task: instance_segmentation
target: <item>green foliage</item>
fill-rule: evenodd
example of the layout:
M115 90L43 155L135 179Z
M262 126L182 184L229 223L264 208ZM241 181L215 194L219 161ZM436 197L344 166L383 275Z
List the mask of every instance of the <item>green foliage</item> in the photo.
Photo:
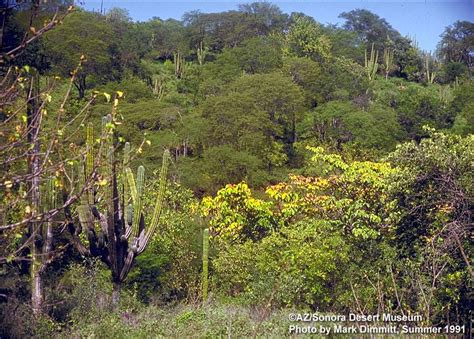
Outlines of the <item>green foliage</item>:
M321 25L317 23L313 20L306 16L296 16L285 37L286 49L286 54L302 57L309 57L317 61L326 61L331 57L331 53L330 53L332 45L331 41L327 35L325 35Z
M413 83L405 82L387 82L384 84L378 82L375 92L375 101L383 105L392 107L397 112L398 120L410 139L418 139L426 135L422 128L426 124L438 128L448 127L454 114L450 113L448 109L450 102L445 99L440 93L441 88L437 86L424 86Z
M329 38L331 42L331 53L333 56L342 57L347 59L351 59L360 64L362 64L364 59L364 54L365 46L359 43L357 33L343 29L335 25L325 25L324 28L325 33Z
M213 236L219 241L227 242L244 241L248 239L257 240L265 236L268 232L277 227L278 223L271 210L272 204L252 197L251 191L246 184L242 182L236 185L228 185L217 192L215 198L205 197L202 201L201 212L204 217L209 217L210 228Z
M244 151L240 151L228 145L210 147L203 152L202 157L198 159L184 158L180 161L180 165L182 176L181 180L186 187L190 187L197 195L202 195L205 193L213 193L228 183L237 183L243 180L248 181L251 185L260 186L266 182L267 176L263 170L264 168L261 159Z
M344 12L338 16L346 20L343 27L348 30L357 33L360 40L368 46L374 43L376 50L382 50L387 38L394 41L401 37L399 32L392 28L392 27L386 20L367 10L363 9L358 9L348 12Z
M102 86L98 86L97 90L108 93L114 93L118 91L123 92L123 98L125 102L130 103L136 103L140 101L145 101L149 100L153 97L151 89L142 81L140 79L133 77L124 79L119 82L110 82ZM105 103L105 97L104 100Z
M183 21L187 28L187 33L190 39L192 46L197 46L202 40L209 48L210 52L214 53L219 52L226 48L233 48L240 45L244 41L250 38L267 35L273 31L281 31L285 26L287 15L282 13L278 7L269 3L264 2L260 3L241 4L238 11L233 10L219 13L201 13L198 11L189 12L184 14ZM206 27L205 31L202 27Z
M44 53L48 59L52 66L52 72L65 76L67 76L77 68L80 62L82 64L78 72L75 83L78 89L80 98L82 98L87 87L86 78L93 76L100 81L111 77L110 68L112 64L111 56L108 52L113 41L113 37L111 29L107 22L103 18L96 14L87 12L76 12L68 16L60 27L45 34L44 41ZM80 56L84 56L83 60Z
M279 150L278 143L282 143L287 157L292 157L292 145L296 139L296 123L300 120L302 112L304 108L303 104L304 100L302 90L292 82L290 78L279 73L275 72L274 73L245 76L240 78L231 84L230 90L235 93L241 93L248 96L251 102L255 104L257 108L265 113L265 119L269 120L270 124L260 125L266 129L265 134L271 137L272 144L266 147L266 154L264 160L269 166L280 166L285 162L284 157ZM281 155L276 154L278 151Z
M312 114L314 135L318 137L321 142L329 144L340 149L344 144L352 148L377 149L393 149L397 142L402 139L403 133L400 125L397 120L397 116L394 110L386 108L380 105L372 104L368 109L363 110L349 103L344 102L332 101L317 108Z
M206 63L202 70L202 76L204 80L200 87L199 92L202 97L214 96L220 94L227 84L235 80L241 75L242 71L239 65L236 55L232 54L230 50L226 50L221 54L219 55L214 62Z
M455 133L466 136L470 134L474 134L474 103L470 103L463 108L462 111L457 114L451 130Z
M369 80L374 80L377 73L378 67L378 51L374 51L374 44L372 44L370 55L369 59L366 51L365 53L365 66L367 75Z
M53 243L59 250L41 257L46 261L57 255L60 260L43 272L47 316L34 319L25 303L30 294L31 281L25 274L31 254L21 248L27 239L17 229L1 230L0 302L1 336L74 337L281 337L288 336L287 307L297 307L306 312L422 314L424 325L469 322L472 278L470 231L472 227L474 92L471 77L471 22L458 22L446 29L438 50L439 64L383 19L364 9L341 14L345 26L322 25L303 13L284 14L277 6L262 1L219 13L186 12L182 21L154 18L145 22L133 22L126 11L115 8L103 15L78 10L33 43L13 61L20 68L10 70L24 90L34 65L41 72L39 101L43 102L42 121L48 128L64 120L67 126L43 138L54 141L49 152L60 159L72 153L74 170L55 168L40 188L42 211L57 207L59 212L45 224L76 232L55 234ZM16 79L7 77L0 87L0 96L6 103L0 114L0 154L8 160L22 153L13 146L24 135L29 117L22 112L26 102L24 91L9 92ZM0 176L1 225L19 220L29 212L29 178L7 176L15 169L7 163ZM32 31L22 4L14 18L6 17L2 52L20 42L26 30L35 35L53 4L40 2ZM163 149L170 149L172 183L157 179L144 181L144 167L158 175ZM55 199L64 184L84 190L79 202L63 208ZM58 247L68 239L81 253L98 256L112 268L113 287L109 270L95 262L80 262L72 247ZM90 88L93 100L86 104L84 99L64 101L69 89L67 79L71 71L81 98ZM110 295L129 272L119 305L113 309ZM110 112L110 100L114 115L103 121L104 133L97 135L101 118ZM85 140L76 134L90 118ZM441 133L428 129L426 125L445 130ZM77 212L83 227L77 227ZM115 156L123 148L124 158ZM379 71L386 79L376 79ZM80 157L79 175L75 167ZM68 176L58 180L65 170Z
M423 277L425 286L419 285L420 289L411 300L411 308L419 307L429 319L439 319L444 317L446 312L455 313L462 318L468 319L467 301L470 297L465 288L455 283L455 277L461 277L472 282L473 274L469 261L472 256L472 246L469 242L470 226L473 222L472 211L474 204L473 167L474 151L474 140L472 135L464 137L428 130L430 137L422 140L419 144L412 142L402 145L388 158L401 169L390 179L392 196L397 197L401 218L396 227L396 240L398 256L411 262L414 267L412 272ZM436 303L432 310L420 303L420 299L428 293L432 294Z
M328 63L324 64L321 74L318 78L315 83L317 87L314 92L319 99L318 104L321 104L327 101L334 100L345 100L363 98L367 96L369 82L364 67L358 64L349 58L341 57L336 57Z
M305 106L310 107L315 105L324 101L325 88L323 69L318 63L308 58L300 57L289 57L284 59L283 72L291 77L292 81L303 89L306 101Z
M474 43L474 23L467 21L458 20L454 24L447 27L441 36L441 41L439 42L437 51L439 56L445 63L454 62L462 63L466 66L470 68L473 66L472 61L472 55L469 54Z
M240 47L232 49L230 53L235 56L240 68L245 72L250 74L261 73L267 73L281 68L282 62L282 52L281 47L278 41L269 37L255 37L244 41Z
M144 302L157 302L162 299L186 298L191 301L196 300L200 292L200 277L201 247L202 243L199 239L201 228L195 217L193 210L196 203L191 191L177 184L169 183L166 188L165 193L166 208L160 219L160 232L157 232L151 240L147 251L137 258L136 264L130 273L127 284L135 290L139 299ZM158 180L154 180L145 188L144 197L144 205L149 208L155 204L155 193L159 186Z
M74 337L90 337L88 336L123 338L137 338L158 336L163 337L193 337L198 336L206 338L229 336L247 337L260 336L286 337L290 324L287 315L295 310L281 310L269 311L265 309L252 309L218 303L214 303L200 309L192 305L180 304L166 307L150 306L146 308L134 309L124 308L117 312L107 313L95 322L82 322L80 326L76 326L63 334Z
M459 62L449 62L445 64L444 64L441 70L440 75L441 80L445 83L450 83L455 82L462 77L467 73L468 69L465 65Z
M403 169L394 180L394 191L401 195L400 205L405 211L405 217L399 226L404 229L409 227L412 231L400 232L400 236L405 239L404 243L411 248L416 245L416 241L422 241L423 237L435 236L438 228L458 218L470 217L463 215L465 209L472 205L473 189L473 173L472 169L473 147L473 140L472 135L464 137L427 130L431 137L423 140L418 144L413 142L407 143L397 148L396 152L390 155L389 159ZM412 210L413 205L419 206L419 210ZM467 223L470 221L463 221L462 224Z
M269 308L288 306L324 308L331 303L333 297L331 283L342 269L349 258L348 248L344 243L342 234L328 222L312 220L305 220L274 232L257 243L249 241L222 249L218 258L213 260L214 274L213 279L217 289L224 295L235 297L243 303L253 305L263 305Z

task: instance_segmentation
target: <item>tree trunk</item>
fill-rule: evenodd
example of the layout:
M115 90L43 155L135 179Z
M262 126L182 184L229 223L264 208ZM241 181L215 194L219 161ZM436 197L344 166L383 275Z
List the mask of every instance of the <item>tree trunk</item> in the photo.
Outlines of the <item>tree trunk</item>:
M112 301L112 304L114 308L118 306L120 299L120 297L121 283L113 281Z
M78 90L79 98L79 99L83 99L85 95L86 85L86 75L78 75L78 76L74 82L74 84Z
M40 148L40 141L39 136L41 120L41 116L39 100L39 75L35 72L32 76L28 96L27 113L28 135L28 141L33 145L29 155L29 172L31 175L31 191L30 196L31 212L31 218L35 220L35 216L40 212L40 160L39 156ZM41 275L42 267L41 245L37 244L42 232L42 222L38 220L30 222L30 227L31 245L30 249L32 262L31 266L32 292L32 307L34 315L39 315L42 311L43 291L43 287Z
M41 314L43 310L43 287L41 273L41 264L35 260L32 265L31 271L32 287L31 285L32 291L32 296L31 296L33 315L37 316Z

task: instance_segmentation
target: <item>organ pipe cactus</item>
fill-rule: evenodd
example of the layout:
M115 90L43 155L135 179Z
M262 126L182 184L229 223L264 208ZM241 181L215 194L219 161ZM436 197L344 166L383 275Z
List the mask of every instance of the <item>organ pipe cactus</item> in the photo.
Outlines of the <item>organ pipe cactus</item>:
M203 46L203 42L201 41L196 51L197 57L198 62L200 66L202 66L206 57L206 50Z
M169 159L169 151L164 151L159 186L151 220L147 226L143 201L145 170L143 166L139 167L135 176L130 167L130 144L126 142L123 152L122 170L119 169L114 141L112 118L109 114L102 122L102 133L101 137L104 142L101 147L106 149L105 159L94 159L94 139L92 125L87 126L86 150L85 163L81 162L79 168L79 186L84 188L77 211L82 229L87 231L89 251L91 255L99 257L108 265L111 270L114 285L113 302L118 303L120 285L131 269L135 257L144 251L158 226L163 203Z
M430 69L430 59L428 55L426 55L425 58L425 68L425 79L427 83L432 84L434 81L436 76L436 72L432 72Z
M365 66L367 74L369 80L374 80L378 69L378 62L377 64L378 58L378 51L375 50L374 45L373 43L372 45L370 54L370 58L368 58L367 51L365 51Z
M173 54L173 58L175 69L175 75L177 79L179 79L183 77L185 72L185 67L186 65L184 56L179 52Z
M203 232L203 243L202 264L202 294L203 301L204 303L207 299L208 295L208 278L209 250L209 230L207 227Z
M383 59L383 64L385 76L385 79L388 80L388 77L393 68L394 53L393 49L387 48L385 50L384 48Z

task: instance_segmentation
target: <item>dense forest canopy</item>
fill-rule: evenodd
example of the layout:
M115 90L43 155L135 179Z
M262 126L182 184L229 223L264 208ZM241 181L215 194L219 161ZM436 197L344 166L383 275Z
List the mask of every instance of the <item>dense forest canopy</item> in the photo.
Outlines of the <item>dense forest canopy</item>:
M472 234L474 223L474 23L460 20L445 28L435 54L427 53L376 14L362 8L341 13L342 25L321 24L305 13L286 13L270 2L243 3L234 10L215 13L187 12L181 20L153 18L144 22L134 22L125 9L113 8L102 14L73 7L73 1L50 1L8 1L1 6L0 89L0 336L10 337L91 336L107 337L190 336L288 336L288 309L327 314L368 314L421 315L419 326L447 326L447 331L468 334L473 295Z

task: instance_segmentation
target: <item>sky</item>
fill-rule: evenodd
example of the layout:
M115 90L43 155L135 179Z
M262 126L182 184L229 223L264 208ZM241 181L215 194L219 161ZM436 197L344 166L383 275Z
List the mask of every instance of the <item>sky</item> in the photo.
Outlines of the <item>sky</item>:
M325 24L343 24L344 20L337 17L340 13L360 8L369 10L385 19L404 36L408 36L416 41L421 49L434 52L444 28L458 20L474 21L474 0L376 0L354 0L350 1L334 0L319 1L311 0L298 0L294 1L269 1L279 6L282 11L289 14L293 12L302 12L313 17L319 22ZM123 0L103 0L103 9L106 11L114 7L126 8L134 21L145 21L153 17L164 19L172 18L180 20L185 12L199 10L204 13L218 12L237 9L238 4L252 2L256 0L212 0L208 1L196 0L176 0L172 1L146 0L131 1ZM82 6L88 10L100 11L101 6L101 0L81 0Z

